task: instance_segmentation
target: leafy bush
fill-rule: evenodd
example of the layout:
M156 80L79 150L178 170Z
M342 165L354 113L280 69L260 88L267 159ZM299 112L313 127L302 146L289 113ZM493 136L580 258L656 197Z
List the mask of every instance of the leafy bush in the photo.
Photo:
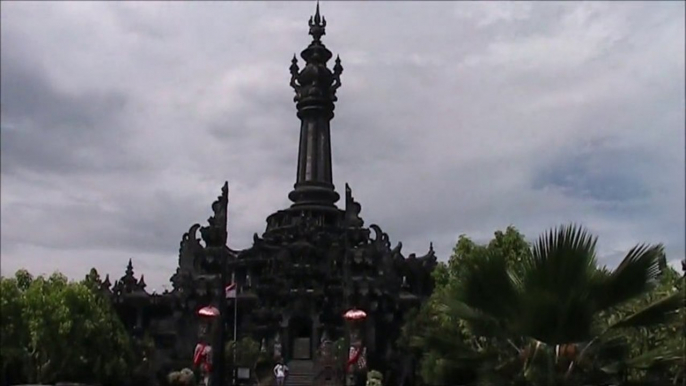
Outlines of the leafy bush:
M238 366L243 366L253 368L260 359L264 359L267 354L260 351L260 344L255 340L248 337L244 337L236 342L232 341L226 343L225 350L226 358L226 362L229 367ZM235 353L235 364L234 361L234 351Z
M189 368L185 368L180 371L174 371L169 374L167 379L170 386L195 386L196 382L195 381L195 375L192 370L188 369Z
M368 372L367 377L366 386L382 386L383 382L383 376L380 372L375 370L372 370Z

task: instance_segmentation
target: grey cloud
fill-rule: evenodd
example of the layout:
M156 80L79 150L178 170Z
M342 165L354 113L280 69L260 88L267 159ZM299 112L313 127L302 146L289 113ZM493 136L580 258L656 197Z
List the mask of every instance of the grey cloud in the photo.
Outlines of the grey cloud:
M683 168L675 166L683 157L683 71L683 19L683 4L651 3L363 3L325 2L321 7L329 23L324 41L334 53L340 53L345 70L332 130L335 183L339 190L349 181L366 222L380 224L394 242L403 241L405 253L424 253L432 240L439 256L447 259L459 233L484 242L497 230L513 223L532 239L547 227L576 220L599 234L604 262L615 263L614 253L641 241L665 242L671 256L683 255L683 204ZM299 123L288 84L290 58L308 44L307 23L313 3L133 3L55 3L44 10L17 3L3 6L2 227L3 266L44 269L32 256L49 253L57 259L47 265L76 275L93 265L119 275L130 257L149 283L164 284L174 268L179 239L192 223L205 221L223 180L230 180L230 243L233 248L248 247L253 233L263 231L265 216L289 204L287 197L294 181ZM642 193L639 200L604 200L581 195L580 182L601 192L609 183ZM47 134L44 148L33 146L33 131L11 131L23 118L27 116L33 130L58 127ZM552 182L567 172L579 176L566 192ZM81 158L65 143L97 150L100 158ZM51 159L29 167L25 156L33 151ZM5 71L15 73L14 87L5 87ZM72 174L56 174L56 165L68 163ZM71 9L81 12L81 23L74 23ZM33 98L41 103L34 106L19 101ZM78 138L67 143L65 132ZM682 139L665 143L664 136Z
M572 155L566 159L562 159L543 168L538 176L534 177L534 187L543 188L547 186L554 186L562 189L571 196L587 197L594 200L613 202L645 199L649 195L648 187L644 186L640 176L635 175L635 171L626 166L641 162L641 154L636 151L622 153L600 149L601 154L589 152L581 152Z
M70 95L55 89L40 66L24 57L17 42L9 39L3 39L2 77L3 81L1 92L2 104L2 173L20 174L25 171L40 172L50 172L64 174L84 172L103 172L116 169L131 168L135 165L124 150L127 133L124 121L119 119L126 109L127 97L118 93L99 93L91 92L78 95Z
M31 244L47 248L74 250L83 250L103 248L119 250L123 253L145 253L174 252L183 232L191 225L190 220L203 223L207 215L209 204L203 205L202 201L203 197L191 198L170 197L168 193L161 192L154 195L140 197L136 200L123 200L116 202L114 208L108 208L97 202L85 203L79 202L65 203L30 202L6 205L3 209L3 217L8 216L3 222L3 244ZM26 229L40 229L42 236L37 239L33 232L27 234Z

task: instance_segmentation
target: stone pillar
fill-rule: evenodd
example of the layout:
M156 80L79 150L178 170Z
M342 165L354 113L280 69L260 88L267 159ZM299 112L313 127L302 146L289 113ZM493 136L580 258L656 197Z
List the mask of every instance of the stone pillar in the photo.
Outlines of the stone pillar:
M143 311L142 307L138 306L137 308L136 306L136 327L135 325L136 330L140 330L139 331L143 329Z
M291 346L289 329L290 319L290 315L285 315L282 320L281 327L281 331L282 357L285 363L290 359L290 354Z
M320 323L318 315L312 313L311 319L311 323L312 329L311 327L310 355L311 359L314 359L319 345L319 340L320 332L319 334L320 327Z
M368 351L376 351L376 324L375 317L371 314L365 322L365 328L364 345L368 347Z

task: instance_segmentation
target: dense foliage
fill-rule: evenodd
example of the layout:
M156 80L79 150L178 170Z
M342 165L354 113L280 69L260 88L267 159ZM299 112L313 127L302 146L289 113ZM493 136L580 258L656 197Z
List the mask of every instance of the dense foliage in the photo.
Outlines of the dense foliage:
M676 332L679 321L677 312L683 301L678 274L666 266L662 247L642 245L633 248L614 271L598 266L595 255L596 238L578 227L570 226L548 231L531 246L513 226L496 234L487 245L478 245L464 236L460 238L448 263L440 265L434 274L437 286L434 294L418 313L408 319L400 344L421 356L421 376L427 384L560 385L623 383L634 381L668 384L683 376L678 365L682 358L683 341Z
M245 337L239 340L227 342L225 346L226 363L229 368L236 366L237 367L248 367L253 368L259 361L268 359L267 353L260 350L260 343L253 339L248 337Z
M270 378L272 373L272 369L275 364L273 359L268 352L274 352L264 347L262 351L260 343L250 337L245 337L235 342L231 341L226 343L225 349L226 357L226 367L229 378L235 367L247 367L251 369L251 377L258 381L266 378Z
M68 281L66 277L58 273L45 277L33 278L26 270L20 270L11 278L0 277L0 362L2 366L2 384L35 383L52 383L60 381L121 385L130 379L134 357L132 346L126 331L111 307L109 301L90 288L87 280L81 283Z

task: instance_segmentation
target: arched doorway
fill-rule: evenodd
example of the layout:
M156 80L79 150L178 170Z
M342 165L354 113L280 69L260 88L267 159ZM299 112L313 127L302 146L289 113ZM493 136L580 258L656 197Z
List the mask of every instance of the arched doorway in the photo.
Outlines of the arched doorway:
M289 323L290 351L289 349L290 358L298 360L308 360L312 358L312 343L313 327L311 318L303 315L295 315L289 319Z

